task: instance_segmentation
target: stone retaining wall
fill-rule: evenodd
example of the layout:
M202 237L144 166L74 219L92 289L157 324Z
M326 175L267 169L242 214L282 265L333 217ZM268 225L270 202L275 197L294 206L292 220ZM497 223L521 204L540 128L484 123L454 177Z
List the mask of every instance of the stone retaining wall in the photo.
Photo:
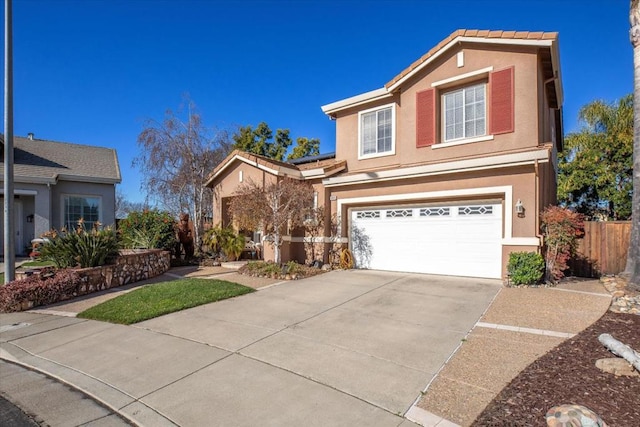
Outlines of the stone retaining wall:
M112 288L147 279L160 275L169 270L171 256L170 252L156 249L137 252L130 250L122 251L115 264L108 265L97 267L80 269L76 270L82 281L79 291L80 295L99 291Z

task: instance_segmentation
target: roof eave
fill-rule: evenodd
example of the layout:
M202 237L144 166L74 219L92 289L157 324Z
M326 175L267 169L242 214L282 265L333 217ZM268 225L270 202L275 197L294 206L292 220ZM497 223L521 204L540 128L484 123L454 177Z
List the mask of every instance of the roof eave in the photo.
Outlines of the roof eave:
M232 164L236 160L243 162L273 175L280 176L289 176L298 179L305 179L298 169L293 169L274 164L270 167L261 163L258 161L250 159L242 155L242 151L236 150L229 155L216 169L209 179L204 183L205 187L211 187L216 178Z
M345 109L355 107L360 105L389 97L394 95L384 87L379 89L378 89L361 94L341 100L322 106L321 108L324 113L329 116L333 116L335 113Z

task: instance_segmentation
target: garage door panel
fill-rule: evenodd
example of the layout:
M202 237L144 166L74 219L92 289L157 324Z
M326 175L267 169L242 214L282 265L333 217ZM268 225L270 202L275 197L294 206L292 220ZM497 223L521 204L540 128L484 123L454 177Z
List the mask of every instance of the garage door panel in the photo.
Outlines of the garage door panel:
M353 211L351 215L351 243L356 261L357 267L387 270L463 276L499 278L501 271L501 246L502 228L501 205L469 205L458 206L419 207L396 209L384 208Z

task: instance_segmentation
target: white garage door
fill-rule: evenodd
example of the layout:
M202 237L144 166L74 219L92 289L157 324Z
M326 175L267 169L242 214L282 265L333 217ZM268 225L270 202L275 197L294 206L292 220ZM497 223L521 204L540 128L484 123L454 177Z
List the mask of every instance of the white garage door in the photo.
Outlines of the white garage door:
M444 204L440 206L423 206L392 208L355 209L351 211L351 228L350 243L358 268L367 268L384 270L475 277L501 278L502 204L478 204L448 205Z

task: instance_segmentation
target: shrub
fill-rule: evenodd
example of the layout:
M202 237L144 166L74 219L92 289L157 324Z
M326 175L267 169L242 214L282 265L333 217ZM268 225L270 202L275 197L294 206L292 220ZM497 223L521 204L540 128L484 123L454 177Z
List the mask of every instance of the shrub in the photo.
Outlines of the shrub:
M564 272L568 267L567 262L575 251L576 243L576 239L583 234L584 216L568 209L555 206L550 206L542 212L541 217L542 229L545 241L546 281L555 282L564 277Z
M240 235L232 235L225 241L222 248L224 252L228 259L233 260L238 260L245 246L245 240L244 236Z
M110 226L100 229L96 227L88 231L84 229L82 220L80 220L75 230L58 232L54 229L45 235L47 239L41 249L41 260L51 261L57 268L66 268L79 266L83 268L100 266L112 261L118 254L118 243L116 234Z
M126 248L135 248L173 250L177 242L175 234L175 219L167 212L155 210L146 210L141 212L140 211L130 212L126 218L119 221L118 226L118 230L122 244Z
M325 272L322 270L317 268L305 266L294 261L290 261L283 265L282 266L273 262L255 261L251 261L240 268L239 272L242 274L246 274L261 277L268 277L280 279L285 279L287 274L294 276L296 278L302 278L309 277Z
M544 274L545 268L544 258L540 254L533 252L512 252L510 254L507 268L510 278L510 283L514 285L534 285L540 282Z
M58 270L54 272L48 268L37 274L35 274L25 279L10 282L3 286L0 286L0 312L10 312L19 311L37 306L50 304L71 298L77 294L81 281L77 273L71 270Z

